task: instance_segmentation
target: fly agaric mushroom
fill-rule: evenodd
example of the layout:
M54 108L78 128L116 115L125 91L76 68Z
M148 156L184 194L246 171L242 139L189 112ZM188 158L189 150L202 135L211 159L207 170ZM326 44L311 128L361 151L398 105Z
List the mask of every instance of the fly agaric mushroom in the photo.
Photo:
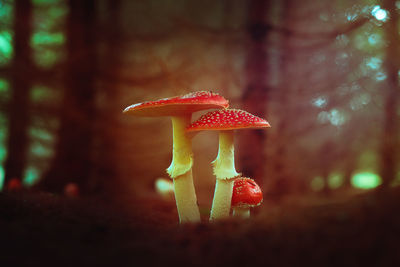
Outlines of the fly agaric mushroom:
M124 113L140 116L148 116L152 117L165 116L171 117L173 128L173 152L171 164L167 170L167 172L173 180L176 203L179 216L180 222L196 222L200 221L200 214L198 209L197 202L192 175L192 168L193 162L192 155L191 138L186 134L185 130L191 121L192 113L200 110L226 108L230 105L227 100L221 96L215 93L204 91L190 93L185 95L140 103L129 106L124 111Z
M261 190L257 183L252 179L242 177L244 178L239 178L235 179L233 189L231 205L233 209L233 217L250 218L250 208L253 207L258 206L262 203L263 199L263 195Z
M236 172L234 161L234 130L242 129L270 127L269 123L265 120L242 110L236 109L225 109L207 113L187 127L187 132L192 132L204 130L219 130L219 149L217 157L212 163L214 168L214 173L217 179L215 189L214 197L210 216L210 220L228 217L230 212L233 184L233 179L241 174Z

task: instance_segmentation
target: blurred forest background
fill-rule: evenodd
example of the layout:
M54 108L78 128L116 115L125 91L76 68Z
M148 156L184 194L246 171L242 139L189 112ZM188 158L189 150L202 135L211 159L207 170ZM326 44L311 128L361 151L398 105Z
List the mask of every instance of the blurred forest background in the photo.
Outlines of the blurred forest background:
M62 192L65 185L71 182L78 184L82 194L108 194L112 196L127 194L142 196L154 192L154 181L159 177L167 177L165 170L170 163L172 143L171 124L169 118L142 118L123 115L122 110L130 104L202 90L212 90L229 99L232 108L241 108L267 119L273 127L265 131L246 130L237 133L236 144L238 170L255 179L261 184L266 195L273 198L296 194L321 194L332 195L336 192L352 192L379 187L386 188L399 183L398 153L399 149L399 102L400 50L399 27L400 0L310 0L298 1L292 0L156 1L102 0L0 0L0 189L5 190L9 179L20 178L24 187L35 187L53 192ZM193 140L195 157L194 174L200 202L211 202L214 178L210 164L217 154L217 133L200 133Z

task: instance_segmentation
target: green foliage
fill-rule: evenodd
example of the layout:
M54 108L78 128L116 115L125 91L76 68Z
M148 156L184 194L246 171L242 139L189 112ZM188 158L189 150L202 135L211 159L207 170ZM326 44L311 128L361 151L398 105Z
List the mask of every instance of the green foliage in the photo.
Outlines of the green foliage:
M41 48L37 48L36 50L35 48L34 58L37 65L43 68L50 68L53 66L63 58L63 53L59 51L51 50L53 49Z
M64 57L64 52L65 36L61 29L64 23L65 17L68 11L65 1L57 0L54 1L50 0L41 0L39 1L34 1L34 10L33 14L34 20L33 28L34 32L31 38L31 46L33 50L33 57L35 62L39 67L46 68L50 68L61 61Z
M66 16L68 12L68 9L61 1L61 5L53 6L51 6L48 10L48 15L52 18L56 20L62 18ZM59 23L61 22L59 21L58 21Z
M31 45L35 47L35 46L46 45L60 45L64 44L65 40L65 36L62 32L52 33L41 31L33 34L31 41Z
M0 146L0 163L3 163L4 162L7 155L7 151L5 146L6 145L2 144Z
M5 101L9 100L11 95L9 82L8 81L7 79L1 79L0 77L0 99L5 100Z
M59 91L51 90L53 89L42 85L35 85L31 90L31 95L30 93L31 100L35 103L39 103L48 104L53 101L58 101L60 96L56 93Z
M44 141L52 142L54 139L54 137L52 133L51 133L47 130L43 128L35 127L31 127L29 130L29 134L31 139L36 139Z
M51 159L54 155L54 133L42 125L40 126L31 126L29 129L30 144L29 149L29 154L28 163L29 167L26 169L25 174L23 181L24 185L31 186L37 182L40 178L42 174L48 167ZM33 124L37 123L36 119Z
M13 55L13 49L12 42L13 34L10 29L14 18L13 5L13 1L8 1L0 0L0 66L4 66L10 63L10 61Z
M6 143L7 129L7 120L6 116L2 113L0 113L0 191L2 191L4 182L5 174L4 168L3 165L7 155Z
M0 66L2 66L7 65L10 61L12 57L13 53L12 38L12 33L9 31L0 31Z
M2 191L4 186L5 174L4 167L0 165L0 192Z
M47 129L50 131L55 131L59 126L59 118L55 116L46 116L46 118L44 118L35 114L33 114L31 118L32 123L32 127L38 128L42 128Z
M30 166L25 171L25 175L23 181L22 181L24 185L28 186L32 186L33 185L38 181L40 177L40 173L37 168Z
M7 155L6 143L8 126L7 125L8 120L4 113L0 113L0 191L2 191L4 182L5 175L5 171L3 165Z
M34 5L39 6L50 5L57 4L63 1L61 0L34 0L32 1Z
M53 154L53 150L45 146L39 142L32 142L30 146L30 150L33 156L35 156L43 158L50 158Z
M13 8L12 1L10 1L0 0L0 21L4 23L11 23L11 22L13 19Z
M7 154L6 145L7 134L8 124L7 126L8 120L5 114L4 113L0 113L0 166L4 161L5 159Z

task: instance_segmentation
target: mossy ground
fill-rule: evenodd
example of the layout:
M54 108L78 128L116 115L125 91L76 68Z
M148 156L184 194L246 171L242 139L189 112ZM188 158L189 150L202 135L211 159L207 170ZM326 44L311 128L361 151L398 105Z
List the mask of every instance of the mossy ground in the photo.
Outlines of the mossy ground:
M206 213L202 224L177 226L177 216L173 202L150 197L146 199L129 199L111 204L106 199L92 198L79 198L73 199L45 193L35 193L25 192L0 194L0 223L1 243L0 258L1 266L174 266L255 266L400 266L400 189L394 189L380 196L372 192L350 197L327 201L322 198L293 199L282 204L265 203L249 221L229 220L211 224L207 223Z

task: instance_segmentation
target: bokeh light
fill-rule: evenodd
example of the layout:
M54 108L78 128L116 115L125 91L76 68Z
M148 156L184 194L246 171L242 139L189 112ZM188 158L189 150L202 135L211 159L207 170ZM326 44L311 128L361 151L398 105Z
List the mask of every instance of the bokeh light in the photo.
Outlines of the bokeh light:
M315 191L320 191L324 188L325 184L324 179L320 176L316 176L318 177L314 177L311 181L310 185L312 190Z
M386 21L386 20L388 17L388 12L384 9L382 9L379 5L375 5L371 12L371 13L377 20L382 21Z
M344 178L342 174L340 173L333 173L329 175L328 180L328 184L331 189L336 189L343 185L344 179Z
M382 181L380 176L374 173L370 172L361 172L353 175L351 182L354 187L361 189L372 189L380 185Z
M25 170L25 174L23 180L23 184L27 186L29 186L33 185L37 182L40 177L40 174L37 168L30 166Z
M5 173L3 166L0 165L0 192L2 191L4 187L4 183Z

